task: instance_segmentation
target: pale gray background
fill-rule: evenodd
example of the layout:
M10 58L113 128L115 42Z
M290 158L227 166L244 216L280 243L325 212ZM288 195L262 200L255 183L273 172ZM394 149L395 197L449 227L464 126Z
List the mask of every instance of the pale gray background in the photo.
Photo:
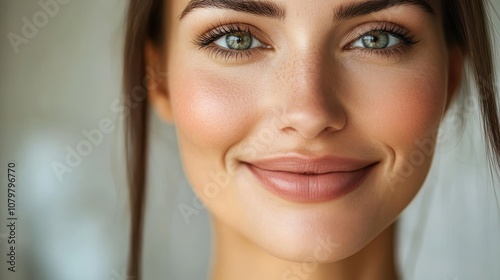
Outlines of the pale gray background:
M111 110L111 104L120 97L122 40L126 0L70 0L24 45L15 53L7 37L8 32L20 34L24 17L31 19L41 8L36 1L0 0L0 199L0 279L83 280L130 280L124 272L128 247L127 204L118 115ZM500 223L499 211L493 198L492 185L488 185L477 117L478 107L469 106L466 130L460 143L450 136L441 146L431 173L422 191L403 215L399 254L400 266L405 269L405 279L428 280L500 279ZM144 279L204 279L208 271L211 236L207 212L203 211L186 223L177 208L182 203L192 206L193 195L181 171L176 146L174 130L153 118L150 192L148 206L151 211L147 218ZM7 272L6 207L6 166L11 159L17 163L17 215L19 219L17 230L17 273ZM63 182L59 181L51 165L65 160L67 146L74 148L85 138L81 130L98 129L100 120L110 118L117 129L103 138L72 172L63 175ZM442 133L449 135L458 130L455 119L450 120ZM500 7L500 0L494 0L494 7ZM495 25L499 26L498 17L494 16Z

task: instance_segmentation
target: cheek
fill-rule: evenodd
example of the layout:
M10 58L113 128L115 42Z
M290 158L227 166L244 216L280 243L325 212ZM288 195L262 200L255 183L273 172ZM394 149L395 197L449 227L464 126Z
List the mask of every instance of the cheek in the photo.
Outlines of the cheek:
M373 189L373 197L378 197L378 203L374 208L378 209L379 217L395 217L413 198L420 189L426 177L432 161L433 149L436 142L436 134L444 112L447 98L447 77L443 65L431 67L428 62L425 66L414 62L411 68L401 68L397 70L385 70L374 67L368 67L355 73L359 76L362 72L363 84L355 83L351 79L349 83L353 89L349 107L352 125L359 132L359 136L376 143L386 153L383 167L377 179L372 182L380 187ZM350 77L357 77L351 72Z
M373 74L363 74L364 84L356 86L355 92L364 93L356 98L353 115L357 116L356 125L363 128L371 137L388 146L396 152L404 152L414 146L416 141L422 138L430 137L436 132L444 112L446 100L446 75L439 67L431 68L427 65L421 71L417 68L394 71L378 71L374 69L366 69ZM354 112L363 112L358 115Z
M231 178L231 163L226 161L226 155L233 146L244 139L258 122L257 118L260 106L258 102L258 86L251 77L241 75L241 70L237 75L233 69L219 69L211 71L214 66L199 64L192 67L188 63L186 67L176 68L169 77L169 93L171 97L171 106L175 124L183 167L189 182L198 196L212 212L219 213L217 217L226 217L236 215L237 211L227 211L227 209L238 209L232 189L227 187ZM214 203L214 201L224 201L224 203ZM230 219L239 219L235 216ZM178 63L172 65L183 65Z
M251 126L252 114L256 108L250 97L254 89L248 86L252 84L243 77L233 78L229 75L207 71L210 67L199 66L199 68L177 69L169 81L169 91L171 95L173 115L178 132L194 145L206 149L220 149L238 141L246 134L247 129Z

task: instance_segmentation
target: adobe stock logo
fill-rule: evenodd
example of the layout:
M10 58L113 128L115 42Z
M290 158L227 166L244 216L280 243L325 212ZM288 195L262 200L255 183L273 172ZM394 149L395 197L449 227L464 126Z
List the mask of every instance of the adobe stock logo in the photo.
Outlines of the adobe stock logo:
M19 48L22 44L26 44L38 34L39 30L47 25L49 21L49 19L54 17L58 14L60 10L60 6L66 4L71 0L40 0L38 3L41 9L32 15L31 20L26 17L22 17L21 21L23 22L20 35L14 32L10 32L6 35L15 53L19 53Z
M305 280L310 278L317 270L320 264L328 260L329 257L334 253L336 249L340 247L340 243L336 242L333 242L330 236L325 237L327 238L317 237L318 245L315 249L313 256L309 257L304 263L298 263L282 274L281 280Z
M54 161L50 164L60 183L63 181L63 176L67 173L72 173L76 168L82 164L83 160L89 156L103 143L106 136L115 132L119 127L111 118L102 118L99 122L96 128L89 130L80 130L84 137L75 145L65 145L66 155L63 161ZM166 77L166 73L162 71L158 63L155 68L150 66L146 67L146 75L143 80L143 85L136 85L124 98L120 97L116 99L111 103L110 110L117 115L117 120L123 121L131 114L132 110L139 107L142 103L146 101L151 79L158 79Z
M65 147L67 154L65 160L65 164L55 161L53 161L51 165L60 183L63 181L63 175L66 173L70 173L77 167L82 163L83 159L91 154L95 147L100 146L103 142L105 134L110 134L114 132L116 127L112 120L107 118L100 121L98 129L93 129L89 131L84 129L82 132L86 139L82 139L81 141L76 144L76 149L70 146L69 145Z

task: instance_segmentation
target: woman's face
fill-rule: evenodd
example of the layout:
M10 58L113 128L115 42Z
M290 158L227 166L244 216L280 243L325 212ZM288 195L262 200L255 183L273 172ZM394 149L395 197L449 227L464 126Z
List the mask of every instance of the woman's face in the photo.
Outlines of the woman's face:
M420 189L430 167L438 126L460 78L461 67L459 54L447 50L439 1L279 0L238 1L220 0L171 0L167 12L166 44L161 49L147 48L148 64L162 63L168 75L163 86L149 92L158 114L176 126L184 170L194 190L216 219L235 230L272 255L292 261L303 261L314 254L318 238L328 238L337 246L322 262L336 261L356 253L392 223Z

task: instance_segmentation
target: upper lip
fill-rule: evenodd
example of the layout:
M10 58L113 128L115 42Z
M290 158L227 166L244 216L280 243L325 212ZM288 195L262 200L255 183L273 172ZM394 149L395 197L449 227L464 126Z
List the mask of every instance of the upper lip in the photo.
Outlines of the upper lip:
M248 163L260 169L278 172L286 172L304 174L309 174L313 175L318 174L322 174L336 172L351 172L359 170L375 164L377 162L359 159L333 156L312 157L296 156L281 156L277 157L267 158L255 160L246 163Z

